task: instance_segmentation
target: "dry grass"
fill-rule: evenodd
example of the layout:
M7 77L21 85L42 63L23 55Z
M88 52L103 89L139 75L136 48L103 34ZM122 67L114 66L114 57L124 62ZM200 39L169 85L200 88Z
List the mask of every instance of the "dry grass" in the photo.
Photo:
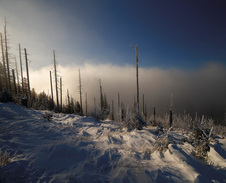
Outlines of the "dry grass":
M5 152L3 153L0 148L0 166L6 165L11 162L9 155L9 153Z

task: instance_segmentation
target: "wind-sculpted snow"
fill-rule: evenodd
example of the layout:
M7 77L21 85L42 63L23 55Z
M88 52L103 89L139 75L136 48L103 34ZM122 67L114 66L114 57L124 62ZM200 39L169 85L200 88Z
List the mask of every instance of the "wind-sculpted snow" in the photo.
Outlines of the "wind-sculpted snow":
M136 131L128 132L117 123L110 121L97 121L91 117L83 117L73 114L67 114L55 113L47 111L37 111L20 107L12 103L4 104L0 102L0 147L2 152L7 152L10 156L11 162L6 165L2 165L0 169L0 182L60 182L66 182L75 183L86 182L173 182L226 182L226 140L218 136L211 145L210 151L208 154L209 159L205 161L199 159L193 155L193 145L187 142L184 143L181 139L190 135L179 130L170 131L168 135L170 140L167 150L160 152L154 149L154 145L158 137L154 127L148 127L141 131ZM51 122L43 117L50 112L53 116Z

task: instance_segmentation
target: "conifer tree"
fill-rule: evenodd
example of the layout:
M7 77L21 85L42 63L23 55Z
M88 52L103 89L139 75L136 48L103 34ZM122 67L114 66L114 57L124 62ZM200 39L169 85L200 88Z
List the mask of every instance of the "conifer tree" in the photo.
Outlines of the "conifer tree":
M121 108L120 95L118 91L118 93L118 121L121 122Z
M71 109L70 100L69 90L67 88L67 93L68 107L68 113L71 113Z
M170 108L170 116L169 121L170 127L172 127L173 117L172 110Z
M98 116L97 115L97 110L96 107L97 109L96 104L96 98L94 96L94 117Z
M86 112L86 117L88 115L88 111L87 113L88 108L87 101L88 103L87 98L87 91L85 97L86 95L86 102L85 100L86 108L85 106Z
M126 115L126 110L125 106L123 102L121 102L121 119L119 119L123 122L125 122L127 116Z
M112 99L112 105L111 116L111 120L114 120L114 104Z
M79 108L81 108L79 102L77 100L75 103L75 113L79 114L81 109Z

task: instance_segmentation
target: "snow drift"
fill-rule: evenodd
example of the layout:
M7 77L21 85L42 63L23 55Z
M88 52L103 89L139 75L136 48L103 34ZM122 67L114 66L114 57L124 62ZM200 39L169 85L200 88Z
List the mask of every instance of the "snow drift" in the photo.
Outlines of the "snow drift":
M128 132L117 123L112 121L97 121L91 117L83 117L73 114L67 114L55 113L47 111L39 111L18 106L12 103L0 104L0 147L2 152L9 154L10 162L0 167L0 182L72 182L177 182L226 182L226 139L216 136L215 140L211 145L207 160L203 160L199 159L192 154L193 147L190 143L181 141L190 134L178 130L170 131L168 135L170 142L166 151L160 152L152 148L158 137L154 127L148 127L141 131L136 131ZM48 113L52 114L52 120L50 121L43 117Z

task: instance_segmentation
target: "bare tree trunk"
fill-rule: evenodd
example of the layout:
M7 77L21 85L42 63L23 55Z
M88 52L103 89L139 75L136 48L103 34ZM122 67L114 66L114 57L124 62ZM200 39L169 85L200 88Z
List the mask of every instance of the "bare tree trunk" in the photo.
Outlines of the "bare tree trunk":
M82 90L81 79L80 68L79 70L79 87L80 101L80 115L83 115L83 111L82 102Z
M143 108L142 112L145 117L145 108L144 97L144 93L143 95Z
M137 88L137 111L139 115L139 85L138 70L138 54L137 45L135 46L136 58L136 74Z
M56 63L55 54L55 50L53 50L54 64L54 68L55 80L56 90L56 94L57 108L57 112L59 112L59 107L58 92L58 87L57 72Z
M11 91L11 87L10 76L9 61L8 52L7 40L6 29L6 19L5 22L4 30L5 34L5 54L7 67L8 77L8 83L9 89L8 87L9 91Z
M94 110L95 118L97 114L96 111L96 98L94 96Z
M60 78L60 101L61 103L60 110L62 113L62 78Z
M6 70L5 58L4 53L3 40L2 35L0 32L1 40L1 44L2 58L4 72L5 80L5 86L8 90L9 89L8 86L8 82Z
M28 105L30 103L31 106L30 96L31 97L30 83L29 76L29 69L28 65L27 52L25 47L24 49L25 55L26 67L27 75L28 89Z
M20 43L19 46L19 54L20 62L21 74L22 88L22 92L24 95L24 88L23 75L23 68L22 63L21 50Z
M53 96L53 92L52 79L51 70L50 73L50 79L51 93L52 105L54 108Z
M15 67L16 71L17 85L17 90L19 94L20 91L19 78L18 70L16 56L15 58Z
M14 86L14 94L17 94L17 91L16 82L14 69L12 69L13 80Z

